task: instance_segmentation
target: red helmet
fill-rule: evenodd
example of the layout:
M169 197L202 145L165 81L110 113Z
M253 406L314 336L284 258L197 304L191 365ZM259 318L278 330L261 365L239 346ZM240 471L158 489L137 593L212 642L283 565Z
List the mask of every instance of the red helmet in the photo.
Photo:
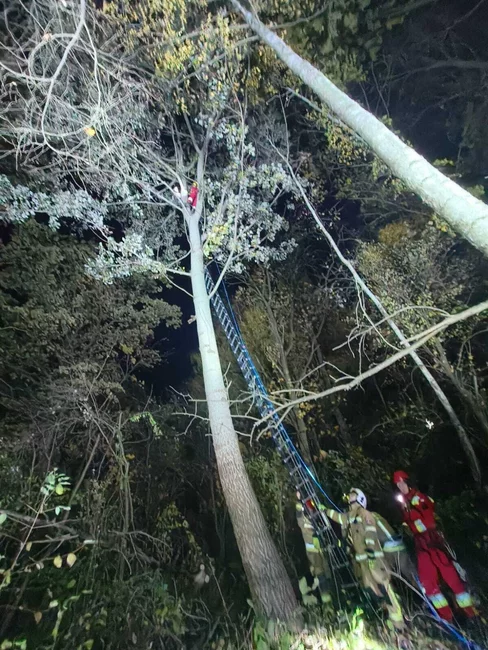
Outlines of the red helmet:
M409 475L404 471L403 470L399 470L394 472L393 477L393 483L396 484L401 481L406 481L409 479Z

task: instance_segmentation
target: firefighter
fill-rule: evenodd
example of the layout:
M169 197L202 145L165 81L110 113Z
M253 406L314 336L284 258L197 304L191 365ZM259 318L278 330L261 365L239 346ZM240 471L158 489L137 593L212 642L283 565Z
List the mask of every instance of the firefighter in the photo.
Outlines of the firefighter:
M326 510L327 517L341 525L345 539L349 540L354 552L354 558L360 573L360 578L365 589L371 592L386 605L391 626L398 631L404 629L404 621L402 611L397 597L390 584L389 574L384 559L384 554L379 540L376 520L372 513L367 510L367 500L365 495L359 488L351 488L349 495L349 509L347 513L340 513L333 509Z
M332 598L330 590L331 578L331 573L329 564L321 549L319 540L314 534L313 526L307 514L306 509L302 504L300 500L300 493L297 491L296 514L297 522L302 534L305 545L311 575L314 579L314 586L318 587L322 603L328 607L332 607Z
M399 470L394 473L393 481L399 491L399 500L402 504L404 522L413 534L417 559L417 566L418 576L427 596L439 615L448 622L452 621L453 613L439 585L439 574L455 595L457 605L469 619L476 615L471 597L459 575L454 564L455 559L449 549L443 536L437 529L435 518L435 507L432 499L409 485L409 477L406 472Z

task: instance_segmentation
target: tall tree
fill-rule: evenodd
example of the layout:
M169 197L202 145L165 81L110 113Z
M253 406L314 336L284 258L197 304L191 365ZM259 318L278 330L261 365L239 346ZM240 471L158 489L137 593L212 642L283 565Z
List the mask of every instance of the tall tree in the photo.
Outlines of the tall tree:
M297 603L291 584L268 530L242 462L221 369L209 301L204 281L205 258L218 257L226 269L240 270L245 260L281 259L287 252L287 244L272 244L286 220L275 209L278 196L292 187L288 174L268 153L245 124L246 108L237 93L241 74L239 57L233 55L226 22L220 17L215 26L202 22L197 42L186 41L185 29L195 17L190 6L154 6L138 15L144 30L133 28L133 14L99 22L83 1L60 12L50 3L36 6L36 16L19 8L21 19L16 26L17 61L30 60L28 68L9 67L8 78L17 79L19 91L13 100L17 110L7 112L9 136L22 153L36 183L53 187L52 193L30 191L3 181L7 218L18 222L41 210L48 213L55 228L62 216L72 216L86 227L96 228L102 240L98 261L90 267L92 274L108 283L139 270L171 278L190 277L211 429L220 478L249 584L257 607L273 618L287 619L296 613ZM141 45L138 61L151 69L150 73L125 62L119 51ZM116 218L125 239L117 242L108 229L109 218ZM73 34L66 48L48 36L54 32ZM148 36L152 29L163 29L162 41L153 42ZM38 51L29 54L31 40L44 43ZM183 89L174 86L174 75L181 75ZM188 241L189 251L179 247L183 237ZM89 190L73 190L80 182ZM181 38L186 47L173 45Z

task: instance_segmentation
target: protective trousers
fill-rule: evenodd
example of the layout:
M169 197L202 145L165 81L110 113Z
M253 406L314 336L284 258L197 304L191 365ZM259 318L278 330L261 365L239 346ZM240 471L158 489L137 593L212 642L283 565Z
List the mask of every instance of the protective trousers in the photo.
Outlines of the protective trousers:
M329 564L321 549L319 539L315 536L313 527L305 513L302 505L299 501L296 505L296 510L297 522L300 528L305 545L306 552L309 564L310 572L319 590L322 603L327 606L332 606L332 598L330 588L332 578Z
M361 573L361 578L364 588L369 589L377 598L381 599L387 609L390 626L397 630L402 630L404 627L404 621L401 607L397 597L391 586L388 571L383 560L379 559L367 562L360 562L359 566Z
M437 548L417 549L417 559L419 579L425 590L426 595L430 600L440 616L446 621L451 622L453 618L453 613L445 597L440 590L439 581L439 574L453 592L458 606L467 617L471 618L476 614L473 608L470 594L466 590L464 585L451 559L444 550Z

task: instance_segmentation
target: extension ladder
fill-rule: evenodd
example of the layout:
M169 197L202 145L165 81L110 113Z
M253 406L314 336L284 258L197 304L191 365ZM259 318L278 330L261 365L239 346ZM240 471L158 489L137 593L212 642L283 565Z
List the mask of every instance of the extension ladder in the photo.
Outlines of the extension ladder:
M348 557L328 518L323 513L324 509L319 493L328 496L320 486L311 470L302 458L277 414L259 374L251 358L237 326L232 320L228 310L215 288L211 275L207 269L205 273L205 282L208 295L211 296L211 303L251 393L255 404L262 418L266 418L271 437L296 489L300 494L302 504L306 509L306 503L312 501L315 506L314 511L306 510L322 548L329 560L329 564L333 578L332 592L336 605L340 609L355 597L363 600L363 592L354 576Z

